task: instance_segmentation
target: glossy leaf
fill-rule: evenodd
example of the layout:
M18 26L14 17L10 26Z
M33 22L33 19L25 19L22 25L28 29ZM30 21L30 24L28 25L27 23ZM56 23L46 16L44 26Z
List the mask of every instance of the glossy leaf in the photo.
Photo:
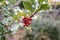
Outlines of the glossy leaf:
M43 2L44 1L46 0L38 0L38 2L39 4Z
M2 5L6 5L6 2L4 1L3 0Z
M32 12L35 10L32 8L32 4L29 3L31 2L25 2L23 3L26 10L30 10Z
M14 20L19 20L18 15L14 15L13 19L14 17Z
M17 11L17 15L20 16L25 16L27 15L23 12Z
M45 10L50 8L51 7L47 4L42 4L38 10L37 8L37 12L41 10Z
M17 11L17 15L20 16L21 16L22 13L19 11Z
M3 37L2 35L1 40L6 40L4 36Z
M15 4L17 0L13 0L12 2L12 0L8 0L10 3Z
M42 4L40 8L40 10L45 10L49 8L49 5L47 4Z
M35 0L30 0L32 5L33 4L35 3Z
M1 2L5 0L0 0L0 2Z

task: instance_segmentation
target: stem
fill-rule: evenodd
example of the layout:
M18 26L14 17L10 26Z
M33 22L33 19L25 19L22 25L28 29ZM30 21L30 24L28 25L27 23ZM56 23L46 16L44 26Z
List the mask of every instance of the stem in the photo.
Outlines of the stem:
M31 16L30 17L30 18L34 16L36 13L37 15L36 9Z
M42 3L41 1L39 8L37 9L35 9L35 10L31 16L30 15L30 19L32 17L39 12L40 9L42 4Z

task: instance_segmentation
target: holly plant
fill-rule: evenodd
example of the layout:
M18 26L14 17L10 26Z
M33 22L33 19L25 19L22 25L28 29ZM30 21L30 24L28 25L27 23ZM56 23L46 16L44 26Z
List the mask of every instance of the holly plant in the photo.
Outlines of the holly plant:
M41 11L41 10L46 10L46 9L49 9L49 6L47 0L14 0L12 1L12 0L0 0L0 9L1 9L0 15L1 14L1 17L0 18L2 18L2 19L0 19L3 25L1 26L4 29L6 28L9 29L10 31L12 31L12 34L15 34L17 30L19 29L19 27L29 27L31 23L31 21L33 20L34 15L36 15L39 11ZM5 32L0 28L2 32ZM1 24L1 23L0 23ZM7 31L7 30L6 30ZM8 33L8 32L7 32Z

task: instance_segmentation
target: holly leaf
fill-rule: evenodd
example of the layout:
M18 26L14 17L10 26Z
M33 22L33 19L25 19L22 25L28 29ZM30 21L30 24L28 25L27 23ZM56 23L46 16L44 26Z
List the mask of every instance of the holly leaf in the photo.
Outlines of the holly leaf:
M23 2L24 6L25 9L30 11L33 12L34 10L31 3L29 2Z
M13 19L14 17L14 20L19 20L18 15L14 15Z
M32 5L33 4L35 3L35 0L30 0Z
M45 0L38 0L39 6L41 2L42 4L43 1L47 1Z
M0 2L1 2L5 0L0 0Z
M40 10L45 10L50 8L48 4L42 4L40 8Z
M6 5L6 2L4 1L3 0L2 5Z
M14 4L18 1L16 0L11 1L13 0L7 0L11 3Z
M47 4L41 4L40 9L39 7L38 11L43 10L49 9L51 7Z
M20 16L26 16L26 13L24 12L17 11L17 15Z
M4 35L3 37L2 35L1 40L6 40Z

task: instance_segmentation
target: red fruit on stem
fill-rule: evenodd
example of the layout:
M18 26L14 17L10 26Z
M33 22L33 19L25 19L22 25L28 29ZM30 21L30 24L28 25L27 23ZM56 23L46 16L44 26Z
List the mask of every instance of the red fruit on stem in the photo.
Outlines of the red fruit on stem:
M26 26L30 25L30 23L31 22L27 21L25 22L24 23L25 27Z
M31 21L32 19L33 18L28 18L28 21Z
M24 17L23 19L24 23L24 26L26 26L30 25L30 20L31 22L32 18L28 18Z
M23 21L26 21L28 19L25 17L24 16Z

